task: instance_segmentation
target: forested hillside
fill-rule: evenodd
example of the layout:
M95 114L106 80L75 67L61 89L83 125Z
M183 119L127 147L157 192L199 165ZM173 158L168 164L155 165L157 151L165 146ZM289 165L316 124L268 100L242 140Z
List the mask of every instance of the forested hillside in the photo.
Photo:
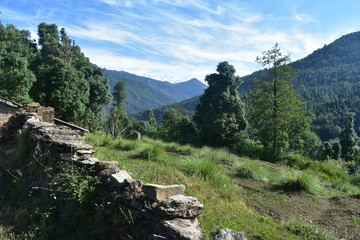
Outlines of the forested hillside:
M125 102L125 108L127 113L134 113L159 107L191 98L198 95L202 94L207 85L204 84L196 79L191 79L187 81L173 84L168 82L161 81L146 77L137 76L137 75L122 71L106 70L105 77L109 79L109 84L112 89L118 81L123 81L126 85L127 98Z
M346 120L345 115L349 112L355 113L355 126L359 126L360 122L360 37L360 32L356 32L344 36L324 47L315 51L311 54L303 59L288 64L296 70L297 76L295 80L296 88L303 98L307 108L315 114L315 118L312 123L314 129L321 139L325 141L338 137L341 130L345 125ZM242 96L246 95L252 83L256 80L263 77L262 75L266 70L254 72L250 75L242 77L243 82L240 86L239 90ZM199 98L193 98L178 104L185 109L187 113L193 113ZM155 109L156 116L162 116L162 110L169 108L164 106L162 109ZM358 135L360 129L356 128Z
M302 96L308 108L315 112L316 118L313 122L314 129L321 139L325 141L338 137L340 131L345 125L346 120L345 115L349 112L355 113L355 126L360 125L360 66L360 32L355 32L343 36L332 43L317 50L303 59L294 62L290 64L296 71L298 76L295 81L298 91ZM243 77L244 83L240 86L240 91L244 93L250 86L252 82L260 76L262 72L256 72L248 76Z

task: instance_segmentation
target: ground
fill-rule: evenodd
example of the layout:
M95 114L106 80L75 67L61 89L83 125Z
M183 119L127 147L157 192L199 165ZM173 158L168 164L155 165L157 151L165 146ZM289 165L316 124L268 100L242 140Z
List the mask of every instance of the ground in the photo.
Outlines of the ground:
M322 229L341 238L348 239L360 239L360 202L359 195L348 197L343 196L339 197L321 198L305 192L288 192L281 190L275 188L269 184L251 180L242 180L238 180L238 185L243 188L244 193L243 197L247 206L252 207L261 214L279 221L299 218L305 221L316 224Z

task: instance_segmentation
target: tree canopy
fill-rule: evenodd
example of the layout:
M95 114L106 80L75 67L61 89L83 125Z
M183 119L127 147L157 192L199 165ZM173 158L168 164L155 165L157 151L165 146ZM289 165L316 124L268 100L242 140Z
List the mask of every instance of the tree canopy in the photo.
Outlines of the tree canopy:
M244 105L240 98L237 90L241 82L240 78L235 75L235 68L227 62L220 62L217 67L217 72L206 76L205 80L208 84L208 87L200 98L199 104L197 106L193 119L200 131L200 140L205 144L213 146L225 146L235 144L241 139L243 132L247 124L245 118Z

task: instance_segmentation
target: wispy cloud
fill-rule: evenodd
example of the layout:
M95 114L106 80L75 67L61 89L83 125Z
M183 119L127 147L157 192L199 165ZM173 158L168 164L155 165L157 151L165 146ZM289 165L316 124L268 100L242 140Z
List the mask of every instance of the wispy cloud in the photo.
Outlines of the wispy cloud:
M260 8L264 5L272 6L264 3L261 7L255 1L241 0L225 0L221 1L209 0L123 0L69 1L68 0L48 1L33 0L30 4L23 0L3 0L0 4L1 18L21 25L35 34L37 24L41 21L55 23L60 27L65 27L70 37L76 39L76 41L93 62L102 67L128 71L138 74L143 74L161 79L174 80L186 80L193 77L203 80L206 74L214 72L219 61L228 61L235 66L239 75L248 74L260 67L254 63L256 56L261 55L262 51L272 48L278 42L284 51L290 53L294 60L303 57L350 30L343 28L336 28L324 37L319 32L307 30L315 23L320 23L313 12L306 11L302 3L287 3L274 0L281 10ZM356 29L357 24L353 24L351 29Z

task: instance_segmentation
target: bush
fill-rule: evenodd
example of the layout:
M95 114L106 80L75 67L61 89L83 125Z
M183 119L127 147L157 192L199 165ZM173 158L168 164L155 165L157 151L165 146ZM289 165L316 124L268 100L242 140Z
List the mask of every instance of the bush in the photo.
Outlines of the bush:
M119 150L128 151L136 149L138 145L138 142L133 140L117 139L117 140L112 143L114 144L112 144L114 148Z
M164 148L159 145L155 144L157 145L145 145L145 146L140 152L140 157L145 159L148 160L155 160L158 156L164 152Z
M233 147L233 151L238 154L240 155L247 156L254 159L259 158L260 158L260 155L263 150L263 146L262 145L259 141L255 141L251 139L247 138L237 144Z
M310 193L314 193L318 185L318 181L317 178L307 173L301 172L287 172L284 176L280 186L282 188L289 191L304 191Z
M310 162L313 160L309 159L309 158L297 153L288 153L288 154L284 156L282 160L281 159L280 164L283 164L299 170L304 170L310 167Z
M324 178L329 180L333 179L337 179L339 178L344 180L347 181L349 180L349 175L343 166L343 162L340 160L327 159L329 160L321 161L312 161L310 164L310 168L313 172L317 174L320 173L320 175Z
M191 160L184 162L181 164L180 168L186 175L190 176L194 176L202 178L204 180L210 180L215 178L215 175L217 175L219 170L219 166L211 161L209 158L205 157L193 157L195 158L191 158Z

